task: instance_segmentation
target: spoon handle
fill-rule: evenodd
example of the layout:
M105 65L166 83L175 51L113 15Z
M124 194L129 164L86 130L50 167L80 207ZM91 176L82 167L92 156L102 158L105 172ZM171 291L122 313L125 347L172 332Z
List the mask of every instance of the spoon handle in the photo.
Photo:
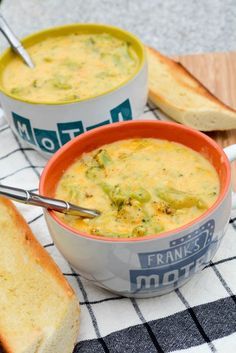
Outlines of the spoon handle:
M0 30L6 38L10 44L13 50L19 55L20 55L23 60L30 68L34 68L34 65L28 53L24 48L21 43L12 31L6 21L0 13Z
M72 204L63 200L54 199L46 197L21 189L13 187L0 185L0 194L15 201L36 206L38 206L59 212L67 214L79 216L89 218L93 218L99 215L100 213L99 211L80 207Z

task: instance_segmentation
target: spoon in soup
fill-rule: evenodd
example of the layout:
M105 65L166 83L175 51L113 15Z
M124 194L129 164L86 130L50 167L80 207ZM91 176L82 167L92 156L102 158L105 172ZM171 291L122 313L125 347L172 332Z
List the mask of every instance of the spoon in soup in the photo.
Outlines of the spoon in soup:
M22 58L26 65L30 67L30 68L34 68L34 64L30 56L21 43L12 31L6 21L0 13L0 30L6 38L11 46L12 49Z
M97 210L84 208L70 203L66 201L57 199L50 198L40 195L31 192L23 189L7 186L0 185L0 194L15 201L36 206L39 206L51 210L66 214L83 217L88 218L92 218L96 217L100 215L100 211Z

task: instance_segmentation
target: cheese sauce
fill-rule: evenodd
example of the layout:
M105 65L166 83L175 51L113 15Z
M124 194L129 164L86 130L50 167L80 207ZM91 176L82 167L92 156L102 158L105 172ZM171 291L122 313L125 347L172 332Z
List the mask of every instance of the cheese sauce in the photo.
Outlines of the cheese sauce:
M101 216L93 219L87 219L66 215L59 215L65 223L81 231L91 234L107 237L121 238L138 237L164 232L181 226L191 221L206 211L217 199L219 192L219 178L214 168L202 155L183 145L163 140L145 138L143 139L132 139L115 142L85 154L66 170L58 184L55 196L81 206L98 209L102 212Z
M49 38L32 46L27 49L35 64L35 69L28 68L17 56L10 61L3 73L3 86L10 93L20 98L35 102L63 102L90 98L104 93L116 87L126 81L136 70L138 63L138 58L130 43L119 39L107 33L93 34L81 34L76 33L68 35Z

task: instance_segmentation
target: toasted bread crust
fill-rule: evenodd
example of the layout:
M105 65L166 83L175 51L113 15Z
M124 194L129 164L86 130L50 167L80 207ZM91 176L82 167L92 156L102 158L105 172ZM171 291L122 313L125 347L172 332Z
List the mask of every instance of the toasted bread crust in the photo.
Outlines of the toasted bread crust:
M155 56L158 60L162 62L167 66L168 66L171 73L175 79L181 86L185 87L189 90L202 96L213 102L217 105L222 109L225 109L230 112L236 113L236 111L222 102L215 96L195 77L180 63L173 60L163 55L159 52L151 47L147 47L148 52ZM149 95L151 100L157 97L164 102L168 102L164 95L159 94L150 88ZM186 78L192 85L185 82L183 78Z
M24 238L23 241L23 246L29 254L36 262L40 264L43 269L47 272L50 273L50 277L57 281L59 285L63 290L66 296L70 298L70 302L76 302L77 300L74 291L67 281L64 277L60 270L53 260L44 248L42 247L33 234L30 228L26 222L12 202L5 198L0 196L0 204L4 205L7 209L13 223L18 227L19 231ZM0 353L17 353L12 350L11 342L7 341L3 328L1 328L0 333ZM79 303L76 307L78 310L74 312L75 317L78 317L79 311Z
M53 276L60 284L65 290L69 296L76 296L73 290L69 284L64 277L57 265L38 241L33 234L30 228L23 217L11 201L1 196L0 197L0 202L4 204L8 208L12 218L17 225L23 230L25 238L25 244L30 250L32 254L42 265L45 269L53 275Z
M14 353L11 349L9 345L8 344L8 343L1 334L0 332L0 353Z

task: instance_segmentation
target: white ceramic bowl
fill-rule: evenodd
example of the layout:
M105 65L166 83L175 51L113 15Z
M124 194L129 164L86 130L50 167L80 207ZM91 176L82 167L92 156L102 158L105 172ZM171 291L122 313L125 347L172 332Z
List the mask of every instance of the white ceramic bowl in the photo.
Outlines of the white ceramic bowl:
M54 196L55 188L64 170L77 158L84 152L90 151L104 144L127 138L148 137L165 139L181 143L204 155L214 166L220 178L220 194L214 205L198 218L179 228L157 235L146 236L142 238L117 239L91 235L80 232L63 223L53 211L45 211L46 221L55 244L74 269L82 276L100 286L120 295L138 297L150 297L166 293L180 286L190 279L194 274L204 268L210 261L216 252L225 233L228 225L231 209L230 163L224 151L209 137L197 131L175 123L155 121L132 121L113 124L98 128L79 136L61 148L48 163L41 177L40 186L40 194L47 196ZM236 145L225 149L231 161L236 158ZM234 196L234 208L236 204Z
M137 55L139 62L136 70L133 75L122 84L104 94L87 99L62 103L38 103L25 100L11 94L4 89L1 78L3 72L6 64L15 55L9 48L0 58L0 101L7 119L11 127L18 136L44 155L45 157L49 157L54 153L64 144L76 136L84 132L99 126L116 122L130 120L138 118L143 112L147 99L148 88L147 85L147 64L144 46L135 36L128 32L118 28L106 25L90 24L75 24L48 29L34 34L26 38L22 42L26 48L51 36L64 35L76 32L83 33L108 33L119 38L130 42Z

